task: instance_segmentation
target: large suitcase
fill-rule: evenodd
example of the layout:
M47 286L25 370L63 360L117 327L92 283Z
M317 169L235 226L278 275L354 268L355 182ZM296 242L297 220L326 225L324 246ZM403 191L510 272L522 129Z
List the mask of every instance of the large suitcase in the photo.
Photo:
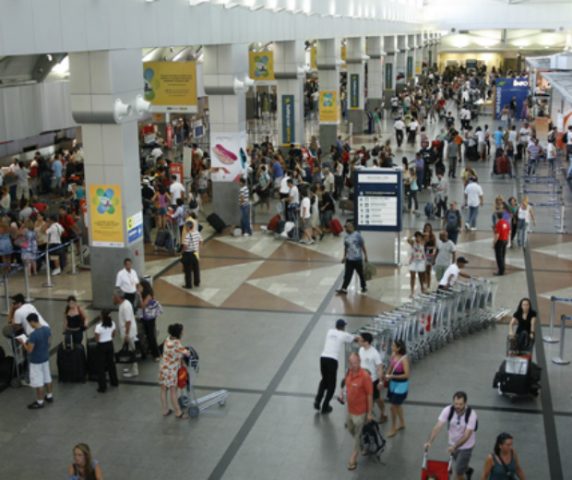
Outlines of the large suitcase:
M212 213L206 217L208 222L214 229L217 233L222 233L226 227L226 225L222 219L216 213Z
M98 381L98 359L97 342L93 339L88 339L87 344L87 375L89 381Z
M330 228L332 233L336 236L340 235L343 231L343 228L340 221L336 218L333 218L330 223Z
M59 345L57 353L57 358L58 378L60 382L82 383L86 381L86 357L83 345L72 345L69 349L64 342Z
M511 396L519 396L538 395L540 376L540 368L528 358L524 357L515 356L513 357L507 357L501 364L499 370L495 375L493 383L493 388L497 388L500 394Z
M267 230L271 232L275 232L280 233L278 230L281 219L281 218L280 214L277 214L271 218L267 226Z

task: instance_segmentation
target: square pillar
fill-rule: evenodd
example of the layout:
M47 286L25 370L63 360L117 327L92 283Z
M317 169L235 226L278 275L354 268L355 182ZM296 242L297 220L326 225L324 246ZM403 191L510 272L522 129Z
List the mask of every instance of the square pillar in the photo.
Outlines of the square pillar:
M384 70L383 72L384 62L383 37L366 37L366 54L369 58L367 60L368 78L367 87L366 110L371 112L382 105L383 101L384 79Z
M363 133L367 131L368 123L368 116L365 111L365 38L357 37L359 38L348 38L347 49L347 85L348 107L348 119L353 125L353 132L357 134Z
M340 82L340 55L341 51L339 39L321 39L317 41L317 62L320 93L319 106L319 135L322 151L328 152L330 147L336 144L341 113L339 84Z
M384 37L384 51L386 52L384 66L384 96L387 106L387 101L393 96L396 88L397 63L397 37L393 35Z

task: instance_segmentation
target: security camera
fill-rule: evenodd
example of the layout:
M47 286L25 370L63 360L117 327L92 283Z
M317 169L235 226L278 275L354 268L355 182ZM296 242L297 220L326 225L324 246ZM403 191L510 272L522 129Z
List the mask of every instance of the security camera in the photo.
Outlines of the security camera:
M144 99L142 95L137 95L135 100L134 103L134 107L135 111L138 116L142 116L150 111L151 103L145 100Z
M114 105L114 111L113 111L115 122L120 123L124 119L130 115L132 111L131 105L126 104L122 101L120 99L116 99Z

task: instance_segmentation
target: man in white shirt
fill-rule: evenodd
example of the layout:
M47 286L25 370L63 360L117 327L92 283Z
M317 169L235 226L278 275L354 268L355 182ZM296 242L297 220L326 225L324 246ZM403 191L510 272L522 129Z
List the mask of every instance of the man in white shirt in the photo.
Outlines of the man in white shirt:
M335 179L334 175L329 168L325 167L323 170L324 178L323 183L325 187L326 191L333 194L335 190Z
M394 123L394 128L396 137L397 147L400 149L403 141L405 129L405 124L401 118L398 118Z
M388 418L385 414L385 405L381 393L383 387L383 383L381 380L383 376L383 368L382 357L378 350L372 346L373 340L372 334L368 332L360 333L359 342L360 344L359 355L361 363L361 367L369 372L373 383L373 400L377 403L380 410L380 418L379 423L384 424Z
M526 157L527 151L527 147L529 144L531 136L531 130L528 123L524 122L520 129L518 133L518 146L517 144L518 157L524 161Z
M133 306L135 301L137 289L139 286L139 279L137 273L132 267L132 262L130 258L126 258L124 261L124 268L117 273L115 287L119 288L124 294L124 298L128 300Z
M549 166L551 173L554 174L555 172L555 161L557 157L557 151L554 142L549 141L547 144L546 151L546 156Z
M28 314L34 313L38 316L40 325L43 326L50 326L48 324L35 307L35 306L30 303L26 303L25 297L21 292L11 297L12 303L8 315L8 325L4 327L3 332L4 336L8 338L24 333L29 336L33 330L27 319Z
M320 358L321 379L316 397L314 403L314 408L325 414L331 413L332 409L330 402L335 392L337 372L339 359L342 348L345 343L350 343L357 340L358 337L345 332L346 321L342 319L337 319L335 329L328 330L326 337L324 349Z
M465 257L461 256L457 258L456 262L452 264L446 269L444 274L439 282L438 288L446 290L450 289L456 282L459 276L466 278L470 278L472 277L461 270L469 263Z
M298 187L294 184L293 179L289 178L287 181L288 189L289 189L288 193L287 202L288 203L287 210L287 220L296 222L297 220L296 216L297 214L296 210L300 207L300 198L299 191Z
M170 186L169 185L169 190L171 198L171 203L174 207L177 203L177 200L180 199L185 200L185 188L183 184L179 181L176 175L171 176L172 182Z
M63 226L59 224L57 214L49 217L45 227L47 236L48 246L50 252L49 261L54 261L54 268L51 273L53 275L60 275L66 264L66 252L65 247L62 247L62 242L61 237L65 230Z
M302 200L300 206L300 211L301 229L303 233L303 237L300 243L308 244L309 245L314 243L312 237L311 214L311 201L308 195L307 191L304 191Z
M465 189L465 205L469 207L468 221L465 225L467 229L476 230L476 223L479 211L479 207L483 205L483 191L481 187L478 183L476 177L470 177L469 183Z
M113 295L113 300L116 305L118 305L118 325L121 338L124 346L126 346L132 352L136 352L137 330L137 325L132 304L126 299L125 294L121 289L116 288ZM123 369L123 375L127 378L135 377L139 374L137 361L134 361L131 366Z

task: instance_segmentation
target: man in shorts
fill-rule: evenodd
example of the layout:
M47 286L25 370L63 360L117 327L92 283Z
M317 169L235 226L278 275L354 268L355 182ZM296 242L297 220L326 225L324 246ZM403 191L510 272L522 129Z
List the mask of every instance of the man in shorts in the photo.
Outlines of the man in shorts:
M477 413L467 405L467 394L462 391L458 391L453 396L453 404L445 407L439 416L438 420L431 433L428 440L424 448L428 451L434 440L445 425L447 425L448 433L448 451L454 460L454 473L456 480L470 480L473 473L473 469L469 465L473 449L476 443L476 438L475 433L478 427Z
M28 406L28 409L40 409L44 407L44 402L53 403L52 386L52 380L50 371L49 356L49 343L51 335L51 331L49 327L41 323L39 316L35 313L30 313L26 319L28 323L33 329L28 338L18 337L18 341L22 344L28 353L30 381L30 386L36 389L36 400Z

